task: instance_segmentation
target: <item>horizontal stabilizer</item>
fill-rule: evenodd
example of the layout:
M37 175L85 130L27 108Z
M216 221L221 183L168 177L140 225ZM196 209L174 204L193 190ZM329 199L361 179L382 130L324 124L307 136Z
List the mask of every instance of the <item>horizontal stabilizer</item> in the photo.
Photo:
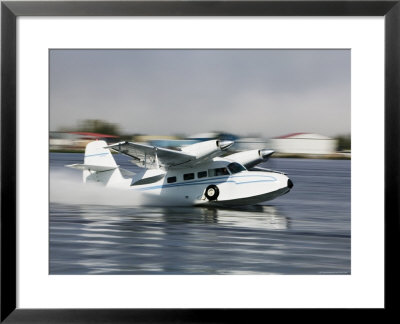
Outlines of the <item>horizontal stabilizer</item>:
M86 170L100 172L109 171L118 168L118 166L113 167L111 166L90 165L88 165L90 164L74 164L70 165L66 165L66 167L68 167L81 170Z

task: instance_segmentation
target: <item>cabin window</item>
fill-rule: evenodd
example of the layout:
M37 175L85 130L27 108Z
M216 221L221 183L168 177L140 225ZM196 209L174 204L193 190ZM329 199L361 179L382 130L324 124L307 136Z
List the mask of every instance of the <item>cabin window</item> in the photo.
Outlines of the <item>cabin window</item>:
M194 179L195 175L194 177L194 173L187 173L189 174L185 174L184 173L183 178L185 181L187 180L191 180Z
M167 183L173 183L177 181L177 180L176 176L172 176L174 177L168 177L167 179Z
M207 171L201 171L197 173L197 177L200 178L208 177L207 176Z
M244 166L236 162L232 163L231 163L227 166L232 174L238 173L239 172L244 171L247 169Z
M230 175L228 169L224 167L224 168L209 169L208 172L209 177L218 176Z

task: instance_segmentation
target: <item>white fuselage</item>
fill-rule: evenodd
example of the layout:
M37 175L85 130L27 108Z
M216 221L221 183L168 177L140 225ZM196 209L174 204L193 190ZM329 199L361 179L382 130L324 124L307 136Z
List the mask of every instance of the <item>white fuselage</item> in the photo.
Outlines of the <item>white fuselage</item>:
M129 188L133 190L137 190L148 196L156 197L162 201L172 201L177 204L189 204L200 205L204 204L219 205L238 205L255 204L275 198L288 192L291 187L289 178L285 175L281 173L272 171L249 171L243 168L242 170L232 170L227 167L232 161L221 158L214 158L212 161L189 168L164 171L160 170L149 170L132 178ZM216 190L218 193L211 197L206 195L206 190L211 187Z

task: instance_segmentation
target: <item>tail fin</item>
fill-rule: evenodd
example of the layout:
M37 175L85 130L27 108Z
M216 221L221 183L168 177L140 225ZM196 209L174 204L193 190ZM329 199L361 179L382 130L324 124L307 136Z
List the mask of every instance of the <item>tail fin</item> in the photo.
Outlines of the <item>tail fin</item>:
M125 176L129 176L130 171L119 169L109 149L105 148L108 144L104 141L94 141L87 144L84 159L84 164L77 164L67 165L67 167L83 170L83 182L97 182L105 185L116 186L118 187L126 183L130 183Z
M87 144L85 152L84 163L86 165L94 165L113 168L118 167L109 149L104 148L108 144L104 141L94 141Z

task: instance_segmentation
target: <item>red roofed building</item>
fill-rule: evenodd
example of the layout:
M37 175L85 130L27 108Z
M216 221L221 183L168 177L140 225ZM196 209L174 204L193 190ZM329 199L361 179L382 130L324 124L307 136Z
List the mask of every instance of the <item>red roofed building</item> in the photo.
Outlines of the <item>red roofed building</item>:
M279 139L283 139L287 138L296 137L301 135L305 135L309 133L292 133L284 135L283 135L275 138Z
M88 132L69 132L69 134L74 134L78 136L82 139L90 139L94 140L99 139L105 139L118 138L117 136L111 135L103 134Z

